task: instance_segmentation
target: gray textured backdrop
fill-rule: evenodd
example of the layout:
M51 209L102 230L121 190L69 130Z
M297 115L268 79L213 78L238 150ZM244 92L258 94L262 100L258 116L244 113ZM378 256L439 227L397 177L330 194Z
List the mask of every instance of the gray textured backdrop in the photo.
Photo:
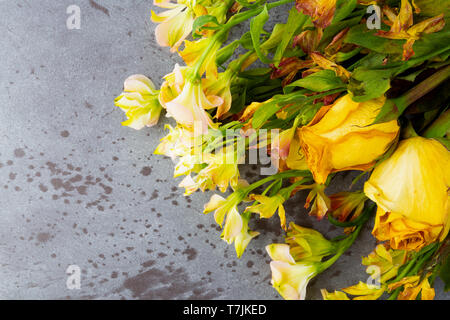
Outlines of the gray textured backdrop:
M252 226L263 233L250 244L242 260L235 259L234 248L221 241L212 216L201 214L203 205L212 194L197 194L185 199L172 176L173 165L170 160L151 154L160 138L164 136L163 125L169 121L163 117L159 126L138 131L120 126L125 114L113 106L113 100L121 92L123 80L133 73L144 73L160 85L162 76L170 72L179 58L156 45L153 32L155 26L149 20L151 1L33 0L1 0L0 5L1 17L0 76L0 298L5 299L190 299L280 299L270 285L269 259L264 250L266 244L282 240L277 219L254 222ZM320 288L336 289L368 279L360 262L361 256L369 253L375 244L368 227L353 248L333 267L313 281L309 287L307 298L320 299ZM339 232L326 221L319 223L307 216L303 207L305 193L290 200L287 206L289 219L305 226L315 226L332 237ZM81 290L69 290L66 286L66 268L74 263L82 269ZM67 30L66 25L66 8L73 3L81 8L81 30ZM352 177L343 175L339 181L339 188L348 188ZM450 295L441 293L442 283L437 282L437 298L448 299ZM243 177L255 178L255 168L245 168ZM280 20L283 15L280 10L272 19Z

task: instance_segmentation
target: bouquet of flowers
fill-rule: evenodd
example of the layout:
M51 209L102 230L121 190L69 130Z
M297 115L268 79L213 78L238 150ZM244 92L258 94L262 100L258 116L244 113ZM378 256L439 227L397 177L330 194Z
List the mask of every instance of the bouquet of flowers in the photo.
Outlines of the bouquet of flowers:
M133 75L125 80L123 92L114 103L126 113L127 120L121 124L138 130L157 123L162 111L176 122L175 126L166 125L168 132L154 152L176 160L174 177L185 176L180 185L188 196L196 191L217 190L224 195L214 194L204 208L204 214L213 212L216 223L222 227L221 239L235 246L237 257L241 256L258 231L249 229L249 221L256 218L267 219L277 216L285 233L285 243L268 244L266 249L271 258L272 285L284 299L304 299L308 282L333 264L353 244L365 223L374 219L373 236L379 241L372 253L362 259L372 282L362 282L339 291L322 290L323 298L328 300L373 299L381 298L409 300L434 298L433 282L440 275L448 289L450 282L449 241L450 131L449 88L450 66L450 5L448 1L414 0L177 0L154 0L154 5L163 9L159 12L151 12L151 20L158 24L155 33L158 44L181 56L185 65L176 65L158 90L145 75ZM284 202L301 190L309 190L305 205L311 215L342 228L342 235L330 240L317 231L286 221ZM326 189L337 174L349 170L361 171L354 181L362 178L366 180L361 190L327 195ZM245 163L261 164L261 178L251 184L240 177L239 166ZM267 24L272 8L286 8L286 22L275 24L269 31ZM249 30L238 39L229 39L230 30L249 20Z

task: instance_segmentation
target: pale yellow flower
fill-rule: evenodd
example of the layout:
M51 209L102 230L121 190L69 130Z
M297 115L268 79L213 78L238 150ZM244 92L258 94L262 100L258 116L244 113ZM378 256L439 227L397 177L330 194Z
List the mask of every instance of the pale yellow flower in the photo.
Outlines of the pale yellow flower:
M151 15L152 22L159 23L155 30L155 35L157 43L161 46L166 47L170 47L172 52L176 51L186 37L191 33L195 16L194 11L188 6L182 3L173 3L169 0L154 0L154 5L164 8L168 10L158 14L152 10Z
M282 228L286 228L286 221L285 210L283 204L286 200L282 195L278 194L277 195L270 197L262 195L251 195L250 198L260 203L253 205L246 208L246 212L258 213L261 218L265 218L267 219L272 217L278 209L278 214L280 218L280 221Z
M206 134L209 128L217 128L217 124L213 123L211 116L205 111L208 109L214 108L221 104L220 98L214 97L208 97L204 94L201 83L194 83L186 80L182 91L179 96L163 105L166 108L167 116L172 117L177 121L177 123L195 132L197 129L199 134Z
M285 300L304 300L306 295L306 289L309 282L319 271L319 263L311 261L302 261L296 262L289 252L289 245L283 244L273 244L266 247L266 250L272 259L270 266L272 273L272 285Z
M143 75L132 75L124 81L124 91L120 96L115 99L115 105L121 108L126 114L128 120L122 123L122 125L130 127L134 129L139 130L146 126L150 127L157 124L162 108L158 100L159 91L155 89L154 85L150 79Z
M155 150L154 154L164 155L170 157L173 161L177 157L181 157L185 155L190 153L194 145L195 141L192 132L189 131L179 126L173 127L167 124L164 128L169 129L169 134L168 134L160 140L160 143Z

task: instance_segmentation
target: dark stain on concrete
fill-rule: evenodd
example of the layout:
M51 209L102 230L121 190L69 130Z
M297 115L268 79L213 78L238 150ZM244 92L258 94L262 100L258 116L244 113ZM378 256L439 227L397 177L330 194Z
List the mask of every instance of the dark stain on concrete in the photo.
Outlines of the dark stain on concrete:
M19 148L17 149L15 149L14 152L15 157L20 158L24 157L25 155L25 153L23 149Z
M49 233L41 233L37 234L37 237L36 237L39 242L43 243L47 242L50 238L51 237Z
M125 280L122 287L117 291L129 290L132 292L133 298L145 300L159 300L163 299L168 300L174 299L203 300L213 299L219 297L217 290L208 289L203 281L192 281L186 271L182 268L166 270L160 270L156 268L153 268Z
M110 16L109 11L108 9L92 0L89 0L89 3L91 7L102 12L109 17Z
M151 174L152 170L152 168L147 166L145 167L143 167L140 172L143 176L149 176Z
M197 251L193 248L189 248L189 247L185 249L182 253L183 255L187 255L187 260L190 261L194 260L197 256Z

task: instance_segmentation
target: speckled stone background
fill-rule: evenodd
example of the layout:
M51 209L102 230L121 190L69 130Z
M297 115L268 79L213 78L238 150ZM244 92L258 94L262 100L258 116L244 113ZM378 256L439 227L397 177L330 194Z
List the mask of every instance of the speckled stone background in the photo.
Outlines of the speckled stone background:
M121 92L123 80L133 73L144 73L160 85L162 76L170 72L179 58L156 45L153 33L155 27L149 20L151 1L87 0L1 0L0 95L0 299L280 299L270 285L269 259L264 250L265 244L282 241L278 218L251 223L262 234L251 243L242 259L235 259L234 248L221 240L212 216L201 213L204 204L212 194L197 193L188 198L182 196L182 190L177 188L178 181L171 178L173 165L169 159L151 154L164 132L164 123L172 121L163 117L159 126L138 131L120 126L125 114L113 106L113 100ZM307 298L320 299L320 288L335 289L368 279L360 262L361 256L369 253L375 244L368 225L354 247L334 266L310 283ZM287 203L288 219L305 226L314 226L331 236L339 235L338 231L326 221L319 223L308 217L303 207L305 196L303 192ZM81 8L81 30L67 30L66 25L66 8L73 3ZM69 265L78 265L81 270L81 289L69 290L66 285L67 277L66 270ZM337 189L348 189L352 177L343 175L338 180ZM257 172L256 168L243 168L243 177L254 179ZM437 299L448 299L450 295L442 293L442 283L437 281ZM285 10L277 10L271 21L283 20Z

